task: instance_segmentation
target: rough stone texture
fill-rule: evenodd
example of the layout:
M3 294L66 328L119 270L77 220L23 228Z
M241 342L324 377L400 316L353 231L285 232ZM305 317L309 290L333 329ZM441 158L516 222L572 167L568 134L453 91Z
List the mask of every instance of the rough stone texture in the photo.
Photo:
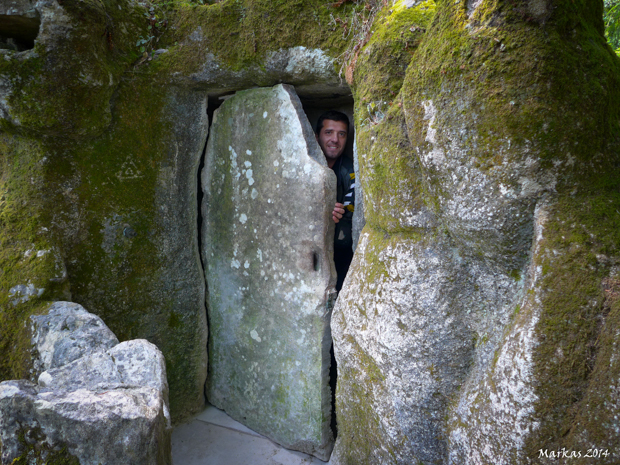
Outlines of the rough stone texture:
M41 20L33 45L0 50L0 378L28 378L31 368L27 317L45 312L50 300L74 300L101 316L120 339L145 338L161 347L168 361L173 416L179 419L201 408L206 373L204 283L197 254L196 172L206 137L206 99L243 88L289 82L309 97L343 96L348 87L337 79L338 56L349 59L343 69L354 91L360 186L364 190L365 230L335 318L336 355L342 365L338 396L339 436L335 463L461 463L535 462L539 449L604 447L613 452L598 463L618 463L618 277L619 217L618 177L619 61L604 42L601 1L441 2L431 25L432 2L395 1L378 13L370 33L365 28L374 10L369 2L239 0L202 5L179 3L166 12L169 27L152 26L146 6L123 0L102 2L38 0L28 18ZM229 235L205 246L206 250L228 244ZM153 35L144 55L135 43ZM239 204L217 210L230 217ZM269 419L274 425L288 416L285 412ZM433 363L416 358L420 349ZM512 451L501 460L497 451Z
M24 46L29 47L37 36L39 31L40 21L39 15L29 0L4 0L0 5L0 41L5 42L7 46L11 45L16 49ZM7 39L12 39L10 44Z
M128 386L145 386L161 391L164 399L168 398L168 389L166 377L165 363L161 354L154 345L145 340L131 340L118 344L106 351L96 351L64 365L44 371L38 378L38 384L43 387L58 390L94 389L122 384ZM168 417L167 406L164 406L165 416Z
M354 252L356 250L361 232L365 224L363 198L364 198L362 186L358 179L356 179L355 192L355 208L352 221L353 248ZM354 170L357 174L360 172L359 165L359 161L356 141L354 141L354 147L353 151L354 157Z
M292 86L279 86L240 92L225 102L216 112L208 145L202 179L203 193L203 257L209 289L208 304L211 333L209 344L209 377L207 383L207 397L211 403L229 413L232 417L283 445L327 460L332 447L330 391L328 384L331 340L329 326L335 274L331 260L334 234L330 214L335 198L336 178L329 170Z
M181 418L202 409L207 366L206 346L207 334L203 276L198 249L197 206L198 168L208 132L206 92L176 87L158 78L153 69L134 64L139 57L136 40L147 35L146 8L132 2L63 4L44 0L33 4L41 19L41 28L33 49L21 52L2 50L0 111L4 131L2 191L6 198L3 216L24 207L3 230L2 275L2 298L17 302L7 315L1 302L7 323L1 337L6 347L24 346L21 326L29 314L40 313L45 301L63 299L81 303L103 319L121 340L144 338L159 345L170 365L171 403L175 418ZM30 368L22 351L2 369L2 378L27 377ZM39 258L38 252L50 252Z
M360 52L353 74L360 172L363 189L366 223L350 272L333 314L332 327L339 372L337 399L339 434L331 462L337 464L499 464L560 463L556 451L582 452L572 463L618 463L616 371L618 283L618 187L618 109L607 104L619 101L620 65L603 39L599 6L527 2L520 6L492 6L487 2L440 3L434 22L409 61L402 53L389 53L400 40L401 52L417 41L406 32L417 29L400 18L414 19L421 6L382 13L367 47ZM593 447L608 453L602 457L585 457ZM396 76L409 63L404 81Z
M27 378L31 367L23 324L29 315L43 312L49 300L77 301L102 318L121 340L144 338L160 347L168 361L172 417L178 421L202 408L207 367L205 289L198 247L197 169L207 136L207 98L232 90L287 81L299 86L308 97L349 94L349 89L338 78L335 60L347 44L341 26L329 24L332 18L346 18L354 9L365 14L361 6L347 5L337 10L317 0L292 4L258 0L201 5L177 4L168 10L152 6L162 21L151 24L149 7L142 3L122 0L105 2L40 0L31 4L41 24L31 50L0 49L0 213L3 220L0 231L0 350L11 355L0 360L0 379ZM150 38L144 56L136 42Z
M46 459L61 457L68 461L70 457L81 465L98 465L103 463L152 464L170 464L169 432L166 427L168 420L164 415L164 399L157 390L149 387L137 387L119 386L112 390L107 387L97 390L80 389L72 391L54 391L39 387L25 380L0 382L0 429L2 437L2 464L11 464L18 456L30 459L40 457L41 463ZM39 452L28 452L30 446ZM24 438L25 445L20 441L20 437Z
M88 312L79 304L61 301L53 303L46 314L32 316L30 319L32 323L32 342L34 350L34 359L35 378L42 372L54 368L60 367L82 357L111 348L119 343L116 337L99 317Z
M170 464L170 417L168 409L168 388L164 358L156 346L145 340L134 340L120 343L98 317L89 313L80 306L69 302L57 302L50 307L48 314L31 317L33 350L39 360L35 365L45 369L38 378L38 385L25 380L0 382L0 419L1 459L3 464L9 464L16 460L26 460L30 463L74 463L98 465L102 463Z
M189 76L177 78L191 80L193 84L198 83L205 85L219 92L228 92L239 89L251 88L257 85L282 81L294 85L298 93L306 97L336 97L350 94L349 88L338 76L334 68L334 60L321 49L309 49L303 46L298 46L270 52L265 58L264 63L246 67L240 70L236 71L220 63L214 55L209 56L199 71ZM198 29L199 42L204 40Z
M336 97L340 95L350 95L350 90L339 76L337 59L357 31L346 30L344 25L355 12L357 19L363 20L369 13L360 5L349 5L336 9L330 4L317 0L305 0L293 3L287 2L278 3L267 0L241 0L233 3L219 2L209 6L194 8L178 8L175 29L170 31L170 40L179 44L162 57L173 73L173 78L183 85L207 87L219 93L258 87L272 86L278 83L284 82L295 86L298 94L304 97Z

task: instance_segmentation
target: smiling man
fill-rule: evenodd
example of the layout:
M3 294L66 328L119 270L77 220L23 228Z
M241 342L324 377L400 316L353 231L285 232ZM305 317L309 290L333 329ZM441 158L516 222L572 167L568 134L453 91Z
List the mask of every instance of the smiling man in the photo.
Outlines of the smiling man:
M349 119L345 114L334 110L330 110L319 117L316 129L316 138L325 156L328 166L335 172L337 179L337 201L332 212L332 217L336 225L334 245L334 260L338 277L336 290L340 291L353 256L352 243L352 222L355 200L354 196L355 176L352 160L343 154L347 141L349 130Z

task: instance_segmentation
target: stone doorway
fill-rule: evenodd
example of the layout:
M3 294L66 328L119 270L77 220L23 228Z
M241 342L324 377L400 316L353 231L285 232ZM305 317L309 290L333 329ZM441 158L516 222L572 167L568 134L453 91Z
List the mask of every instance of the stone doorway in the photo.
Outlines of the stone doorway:
M333 234L331 207L335 201L335 176L327 167L301 102L292 86L280 85L271 88L260 88L240 92L229 98L215 111L202 171L202 255L208 289L209 327L209 373L206 388L208 401L242 423L286 447L312 454L326 461L333 446L332 422L333 400L329 382L331 336L329 325L334 298L335 273L332 260ZM305 104L310 118L316 120L326 107L325 102L308 99Z

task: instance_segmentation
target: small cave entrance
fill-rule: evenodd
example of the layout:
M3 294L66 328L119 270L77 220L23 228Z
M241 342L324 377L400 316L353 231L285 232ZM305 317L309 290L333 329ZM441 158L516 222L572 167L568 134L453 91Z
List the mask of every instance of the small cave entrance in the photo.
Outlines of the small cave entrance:
M0 49L20 52L34 48L34 43L39 33L41 21L38 12L30 7L30 4L25 2L15 2L10 7L0 8Z
M216 314L211 307L207 312L209 331L209 378L205 392L210 403L224 410L231 416L247 426L287 447L286 443L278 439L279 432L286 429L282 424L287 422L288 418L278 418L289 406L283 407L290 395L287 385L277 384L290 374L273 371L267 376L267 368L260 366L261 358L273 360L277 352L285 348L275 344L268 349L263 348L273 336L265 326L277 325L279 316L269 316L262 321L256 316L248 317L247 313L233 316ZM319 116L327 110L337 110L347 115L350 122L350 130L343 156L353 159L354 134L353 127L353 100L350 90L339 88L335 91L330 89L323 89L317 92L316 88L306 93L303 88L295 88L304 113L314 133ZM246 270L250 272L256 258L240 253L238 257L235 245L235 255L224 261L219 259L218 264L223 263L224 267L219 274L227 274L226 278L216 277L217 283L209 279L215 275L209 269L218 259L216 250L215 257L208 251L201 253L207 284L207 292L217 296L220 302L241 307L253 299L246 296L242 300L238 300L235 287L241 287L247 291L247 280L244 288L237 285L231 273L246 274ZM261 196L271 196L283 186L277 185L271 190L260 185L260 169L257 165L254 150L251 143L238 141L246 136L243 134L231 137L231 143L224 144L221 152L223 157L229 158L237 171L236 178L244 182L250 180L249 185L242 185L240 190L245 189L249 198L261 200ZM209 95L208 105L209 133L202 156L198 172L198 210L199 246L201 251L207 250L209 240L203 233L203 228L212 220L202 216L204 212L205 194L202 189L204 165L209 165L208 147L218 142L212 142L214 131L214 114L226 100L233 96L236 92L222 92ZM224 381L213 381L214 376L221 376L228 368L222 368L223 353L229 354L237 351L240 355L237 361L228 363L237 365L247 371L255 370L252 379L244 380L244 391L231 385L228 378ZM335 439L337 432L337 424L335 414L336 366L331 339L331 333L328 329L327 334L322 343L323 361L328 350L330 359L329 382L331 397L329 404L331 421L330 428ZM269 420L271 424L262 431L253 417L260 410L260 416L266 416L262 410L263 406L257 407L256 399L248 400L247 415L239 405L245 401L243 395L259 398L269 390L273 393L273 412ZM231 338L231 334L223 334L222 325L236 325L235 334L243 334L238 328L244 327L248 337L243 349L237 350L226 346L226 350L216 347L218 337L222 340ZM309 256L308 272L323 273L326 266L321 251L314 250ZM235 213L237 204L232 203L234 211L229 211L230 221L240 228L245 227L252 222L250 215ZM273 271L268 271L265 277L265 289L272 285L267 279L279 281L282 274L273 263ZM247 121L248 117L264 119L268 112L261 109L256 116L253 112L238 121ZM269 260L268 253L261 245L258 251L258 261ZM291 198L291 202L300 201L302 207L309 207L312 199ZM292 362L293 371L300 369L293 366L295 363L299 368L300 360L303 369L303 356ZM254 344L254 352L248 355L247 344ZM238 115L226 113L226 119L229 121ZM229 175L218 172L217 179L223 179ZM287 293L286 285L279 287L279 292ZM231 379L239 376L237 372L226 375ZM211 200L207 192L207 203L212 206ZM301 311L292 305L290 311ZM235 399L235 390L239 391L239 398ZM303 334L295 334L297 338L303 339ZM260 385L261 383L270 385L269 389ZM278 166L276 162L270 161L270 165ZM217 358L218 365L213 362L213 357ZM296 450L294 443L287 444ZM219 233L219 237L231 238ZM293 377L291 385L298 381ZM323 380L327 374L324 367ZM267 216L267 209L261 211ZM288 437L286 431L281 437ZM262 350L269 350L262 355ZM309 223L312 215L308 215ZM258 186L258 192L253 191ZM307 141L308 134L304 133ZM240 278L240 283L245 278ZM249 357L254 357L251 362ZM279 181L273 181L274 185ZM266 199L269 203L272 199ZM307 205L303 205L304 200Z

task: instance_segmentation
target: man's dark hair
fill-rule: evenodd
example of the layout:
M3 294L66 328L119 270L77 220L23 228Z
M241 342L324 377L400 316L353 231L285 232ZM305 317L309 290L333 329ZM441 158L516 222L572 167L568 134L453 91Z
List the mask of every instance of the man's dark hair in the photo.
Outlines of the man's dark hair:
M350 123L347 115L341 112L334 110L329 110L321 115L318 120L316 126L316 134L320 134L321 128L322 130L324 120L338 121L346 123L348 131Z

